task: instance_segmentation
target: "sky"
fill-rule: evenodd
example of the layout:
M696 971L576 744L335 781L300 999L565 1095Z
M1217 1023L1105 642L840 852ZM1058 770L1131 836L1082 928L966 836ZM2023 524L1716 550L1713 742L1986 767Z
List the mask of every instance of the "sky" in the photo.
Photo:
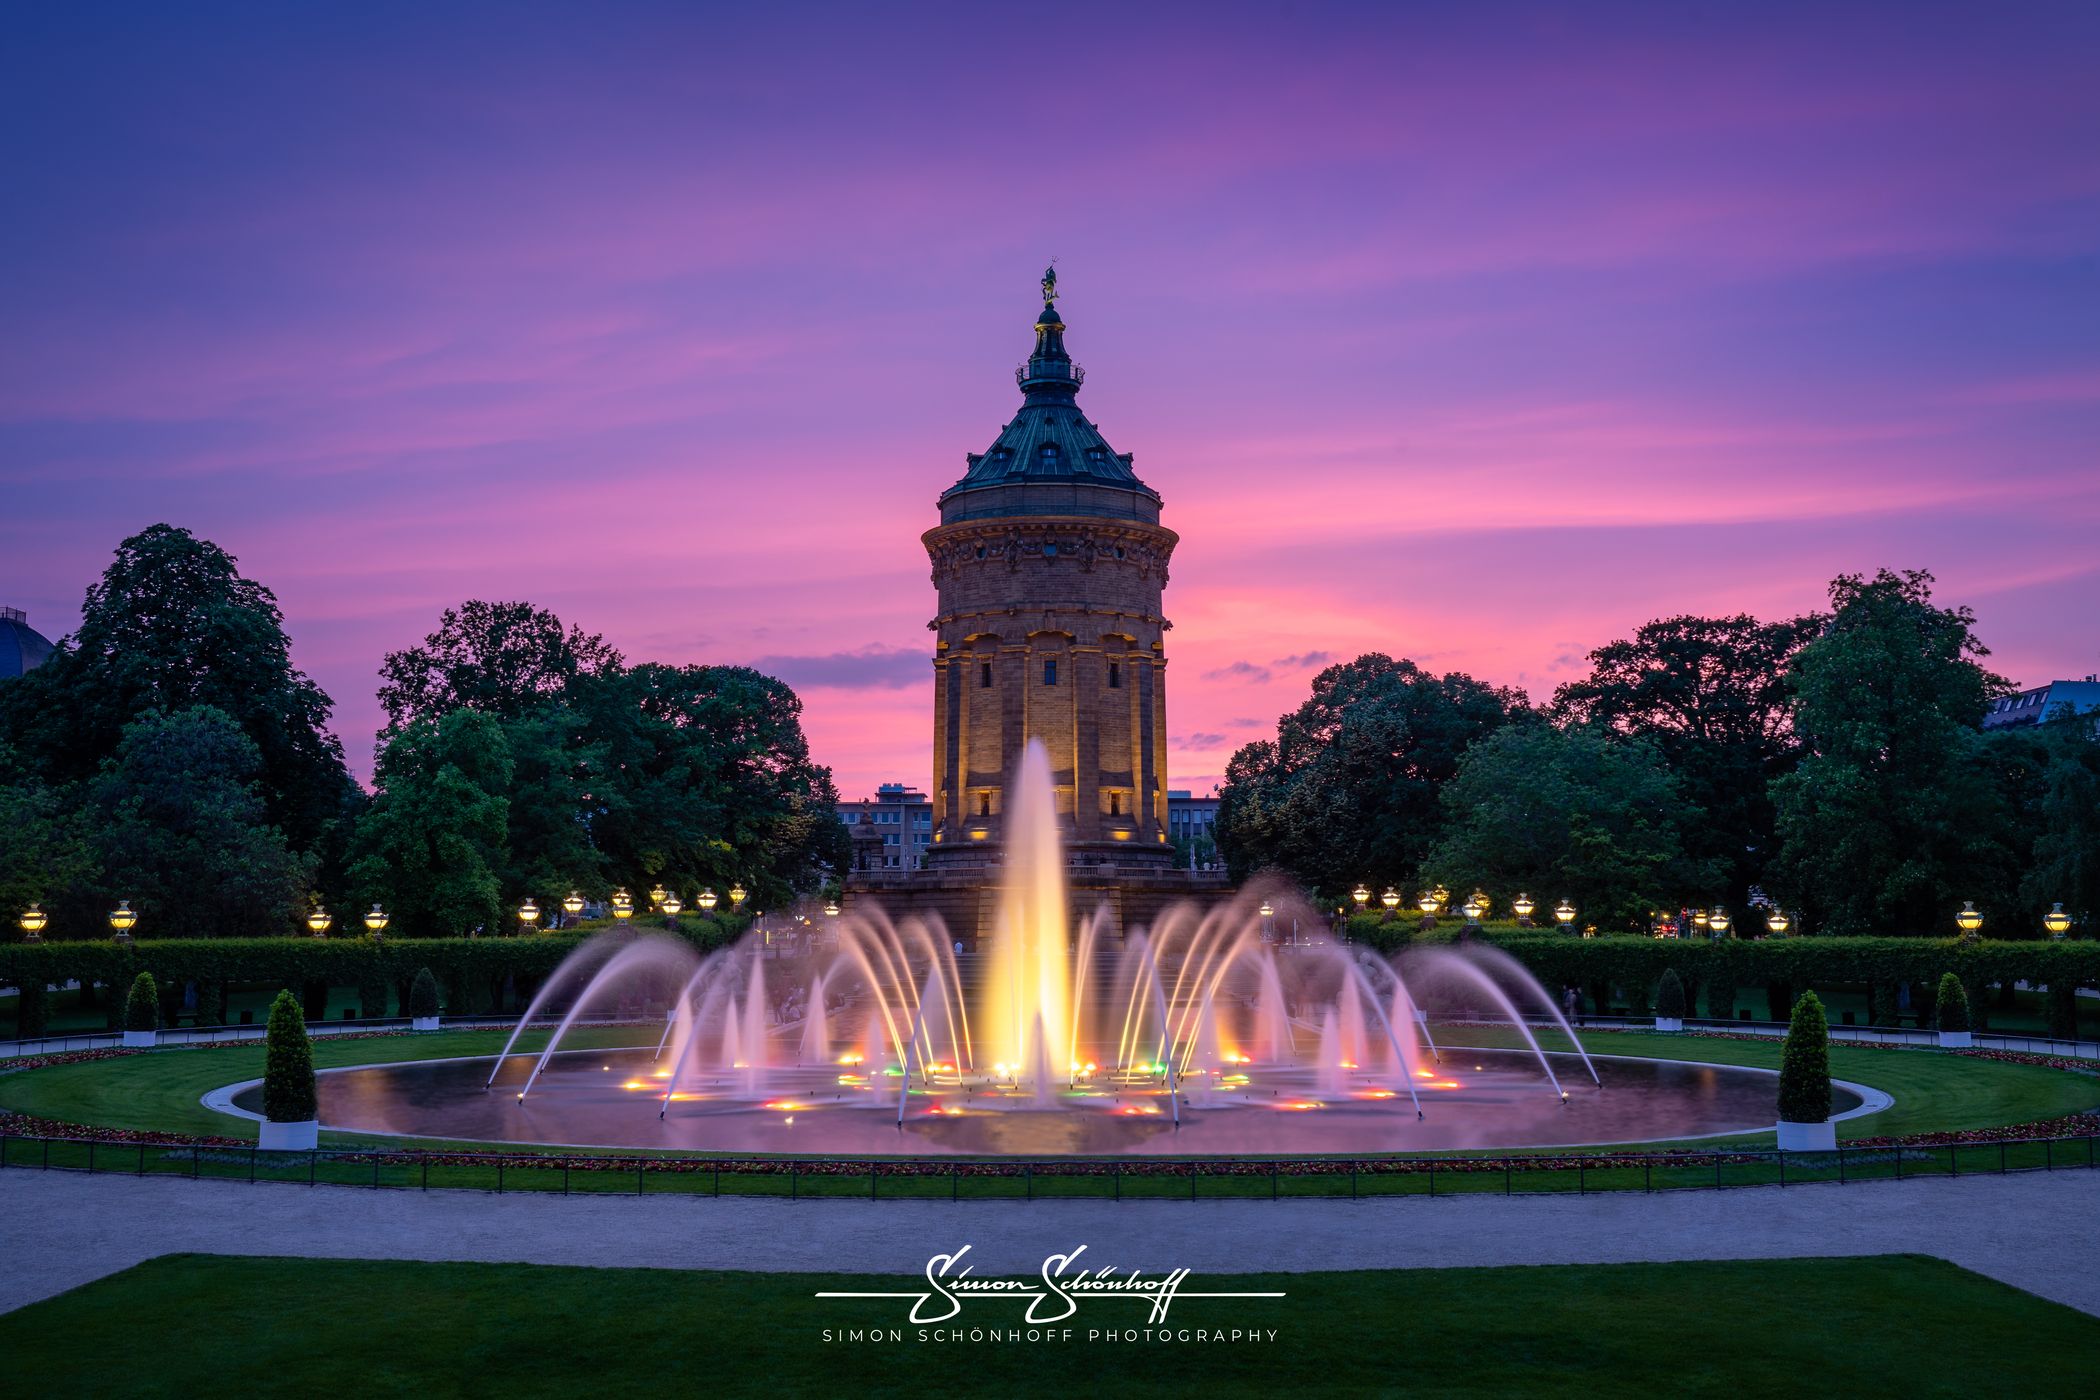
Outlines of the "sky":
M930 778L932 585L918 535L937 522L935 500L1013 412L1043 265L1055 258L1086 411L1162 497L1179 544L1167 593L1171 783L1201 791L1304 696L1319 666L1374 649L1547 696L1597 647L1660 615L1802 612L1839 572L1930 568L1943 601L1972 606L1997 670L2029 685L2100 670L2100 6L758 5L10 6L0 31L0 598L57 638L121 538L163 520L220 543L280 598L298 664L324 686L354 769L369 776L379 662L466 598L531 600L643 660L753 664L797 686L813 751L849 797Z

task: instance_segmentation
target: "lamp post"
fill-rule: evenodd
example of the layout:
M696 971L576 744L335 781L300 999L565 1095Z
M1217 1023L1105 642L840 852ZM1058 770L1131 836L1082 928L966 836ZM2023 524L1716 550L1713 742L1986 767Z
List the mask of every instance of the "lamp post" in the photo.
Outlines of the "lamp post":
M2043 926L2053 939L2063 939L2073 923L2071 916L2063 911L2061 902L2056 902L2048 913L2043 916Z
M1702 907L1694 910L1691 916L1691 921L1694 926L1703 932L1710 928L1710 915L1708 910Z
M306 918L305 922L312 936L317 939L324 938L332 926L332 917L324 907L317 905Z
M660 908L668 896L662 885L658 884L651 889L649 896L653 907Z
M1351 897L1358 911L1363 911L1366 907L1371 896L1370 892L1367 887L1360 883L1351 890Z
M1791 920L1779 906L1773 906L1768 913L1765 922L1770 933L1775 936L1785 936L1791 925Z
M659 903L661 911L665 917L667 929L673 930L677 929L677 917L684 907L682 902L674 895L669 895Z
M1954 919L1964 935L1972 935L1978 932L1983 925L1984 917L1982 913L1974 909L1973 902L1965 901L1962 910L1957 913Z
M741 906L749 896L740 883L732 884L729 894L732 904L732 913L740 912Z
M711 888L703 888L696 901L703 913L711 913L718 903L718 898Z
M572 921L581 915L585 906L585 901L578 891L573 890L563 901L561 906L567 918Z
M1380 896L1381 904L1385 911L1385 918L1389 920L1400 902L1400 896L1395 888L1389 887Z
M1272 904L1265 898L1258 911L1263 921L1264 931L1264 939L1274 942L1274 910Z
M1492 901L1482 890L1477 887L1469 898L1467 903L1473 906L1478 912L1475 918L1475 922L1484 917L1491 911Z
M1485 911L1479 895L1477 894L1468 898L1461 908L1465 923L1462 935L1470 935L1478 932L1481 918Z
M38 903L33 902L19 917L18 921L23 933L23 941L27 943L41 943L41 934L48 921L47 916L40 908Z
M533 931L541 915L541 911L534 900L529 895L516 913L521 926L521 933L528 934Z
M1417 898L1416 906L1422 916L1418 928L1422 932L1434 931L1436 924L1436 916L1439 906L1433 893L1426 890Z
M1527 893L1520 892L1513 902L1512 908L1517 917L1518 926L1524 928L1534 927L1531 916L1537 906Z
M137 913L131 910L127 900L120 900L119 907L108 915L108 921L113 931L113 939L116 943L128 945L133 941L131 931L138 921Z
M610 904L613 915L619 925L624 926L633 914L632 896L622 887L615 890L611 897Z
M826 917L834 919L840 914L841 910L839 905L834 898L826 902L823 911Z
M1553 912L1560 930L1565 933L1570 930L1575 919L1577 911L1570 901L1564 897L1556 906Z
M1725 909L1717 906L1709 914L1709 930L1715 939L1725 938L1728 934L1731 920Z
M375 903L369 912L363 916L363 923L370 937L375 941L382 941L384 932L389 922L389 917L380 904Z
M1437 912L1441 913L1448 907L1450 896L1448 889L1439 883L1433 889L1431 893L1436 905Z

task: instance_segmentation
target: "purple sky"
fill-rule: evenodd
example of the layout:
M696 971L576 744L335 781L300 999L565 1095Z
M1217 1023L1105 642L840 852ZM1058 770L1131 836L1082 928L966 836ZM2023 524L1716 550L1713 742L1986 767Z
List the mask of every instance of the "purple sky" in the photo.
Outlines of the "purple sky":
M2100 7L1056 7L1056 21L992 7L471 6L15 8L0 32L0 596L55 638L122 536L165 519L222 543L281 598L300 663L330 691L354 766L368 773L377 663L465 597L530 598L646 660L749 662L798 684L814 748L848 795L929 776L928 570L919 543L935 499L1013 410L1042 264L1056 256L1087 410L1158 491L1182 540L1169 592L1173 782L1202 788L1302 695L1317 665L1375 648L1548 695L1594 647L1661 613L1804 610L1838 571L1930 567L1946 600L1974 606L1999 670L2030 683L2100 668Z

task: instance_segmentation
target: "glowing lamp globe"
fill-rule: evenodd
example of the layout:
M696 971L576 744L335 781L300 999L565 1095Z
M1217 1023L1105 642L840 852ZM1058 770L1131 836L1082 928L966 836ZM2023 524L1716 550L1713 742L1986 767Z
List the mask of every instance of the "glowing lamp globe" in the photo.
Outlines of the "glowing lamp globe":
M1706 909L1701 908L1694 911L1692 915L1692 921L1695 926L1702 929L1708 928L1710 921L1710 915Z
M675 918L682 910L685 905L673 894L662 901L661 907L662 911L666 916Z
M1724 909L1717 908L1709 915L1709 930L1716 937L1725 936L1730 928L1730 918Z
M1421 898L1415 901L1415 908L1420 909L1425 916L1433 916L1437 910L1436 896L1424 889Z
M1443 908L1448 905L1450 897L1448 889L1440 884L1434 888L1432 893L1439 909Z
M649 895L652 905L661 906L668 895L660 884L652 888Z
M623 906L632 907L632 895L623 887L615 890L610 899L612 906L616 908Z
M48 920L47 916L36 903L32 903L19 917L19 925L24 932L26 941L40 941L41 932L47 926Z
M697 903L703 912L711 912L719 902L717 897L711 888L704 888L697 898Z
M1476 898L1469 897L1461 909L1468 922L1478 922L1484 912L1483 907Z
M1390 887L1379 897L1384 908L1390 910L1396 907L1400 902L1400 896L1396 890Z
M1512 909L1519 918L1528 919L1537 907L1528 893L1520 893L1513 902Z
M324 937L332 926L332 917L324 907L317 906L307 917L305 923L314 938Z
M375 903L369 912L363 916L363 923L368 932L375 938L380 936L388 925L390 920L380 904Z
M519 921L529 929L536 924L540 917L541 911L534 900L528 897L518 910Z
M120 900L119 907L108 915L108 923L119 939L127 937L139 919L137 913L129 908L128 900Z
M834 900L830 900L825 904L823 912L827 917L836 918L841 912L839 904Z
M630 902L612 905L612 913L617 922L624 923L632 918L634 910Z
M1264 900L1259 910L1260 916L1265 919L1273 918L1274 913L1274 908L1269 901Z
M740 883L732 886L729 894L733 908L739 908L748 896L746 892Z
M573 891L562 902L562 907L565 913L571 917L575 917L581 914L585 906L585 901L579 892Z
M1956 914L1955 920L1959 928L1965 933L1973 933L1980 929L1984 921L1982 913L1974 909L1973 902L1965 901L1962 910Z
M1773 935L1784 935L1789 929L1791 922L1790 918L1779 908L1775 906L1768 914L1765 921L1768 929Z
M1570 901L1564 898L1556 906L1553 912L1556 920L1564 930L1570 926L1576 917L1577 911Z
M2068 931L2072 923L2071 917L2063 911L2061 902L2053 904L2052 910L2043 916L2043 924L2046 931L2056 938L2062 938Z
M1351 898L1359 909L1363 908L1370 899L1370 892L1365 886L1358 884L1351 892Z

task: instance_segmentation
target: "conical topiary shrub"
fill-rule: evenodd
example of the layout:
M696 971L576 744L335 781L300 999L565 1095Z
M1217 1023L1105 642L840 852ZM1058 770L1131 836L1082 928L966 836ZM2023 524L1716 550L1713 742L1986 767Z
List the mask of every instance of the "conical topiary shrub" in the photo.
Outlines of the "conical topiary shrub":
M126 1005L124 1027L127 1032L150 1034L159 1030L161 1023L158 988L151 972L141 971L134 980Z
M1779 1143L1782 1150L1828 1150L1835 1147L1835 1127L1828 1122L1832 1100L1828 1055L1828 1021L1821 1002L1812 991L1803 993L1793 1008L1788 1031L1783 1046L1778 1095Z
M263 1092L265 1118L272 1124L312 1123L318 1108L311 1045L299 999L289 990L280 992L272 1006L266 1034L266 1056Z
M1951 971L1943 974L1938 985L1935 1006L1935 1021L1941 1046L1963 1048L1972 1044L1970 1003L1964 987L1959 978Z
M418 970L409 992L407 1010L415 1029L436 1029L440 1008L439 988L435 976L427 966Z
M1655 1004L1656 1027L1661 1030L1681 1030L1687 1002L1683 982L1674 968L1664 970L1659 984Z

